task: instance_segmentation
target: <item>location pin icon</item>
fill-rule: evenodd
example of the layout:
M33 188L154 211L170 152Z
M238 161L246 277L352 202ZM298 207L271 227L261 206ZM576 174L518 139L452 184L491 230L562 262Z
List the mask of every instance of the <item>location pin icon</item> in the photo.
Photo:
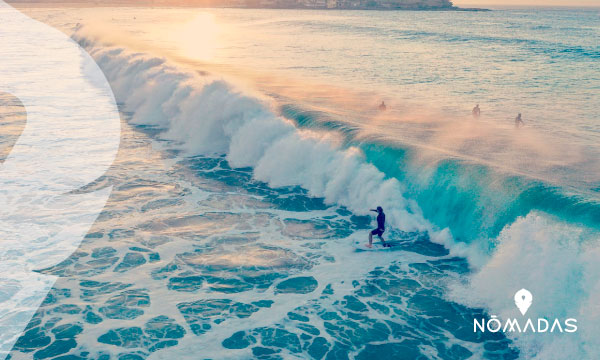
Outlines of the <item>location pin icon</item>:
M527 290L523 288L515 293L514 297L515 303L518 308L522 314L523 316L527 312L532 303L533 297L531 293Z

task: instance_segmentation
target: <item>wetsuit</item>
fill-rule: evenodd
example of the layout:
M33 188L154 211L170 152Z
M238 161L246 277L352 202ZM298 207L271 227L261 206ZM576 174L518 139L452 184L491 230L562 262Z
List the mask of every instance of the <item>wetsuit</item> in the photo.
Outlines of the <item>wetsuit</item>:
M385 230L385 215L382 210L382 212L379 213L377 217L377 222L378 226L377 229L372 230L371 233L372 235L376 235L381 237Z

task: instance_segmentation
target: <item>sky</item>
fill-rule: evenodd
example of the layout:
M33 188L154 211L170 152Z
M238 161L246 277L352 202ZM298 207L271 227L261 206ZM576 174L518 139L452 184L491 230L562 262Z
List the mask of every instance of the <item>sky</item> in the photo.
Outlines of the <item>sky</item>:
M472 6L523 6L527 5L540 6L596 6L600 7L600 0L453 0L454 5L463 7Z

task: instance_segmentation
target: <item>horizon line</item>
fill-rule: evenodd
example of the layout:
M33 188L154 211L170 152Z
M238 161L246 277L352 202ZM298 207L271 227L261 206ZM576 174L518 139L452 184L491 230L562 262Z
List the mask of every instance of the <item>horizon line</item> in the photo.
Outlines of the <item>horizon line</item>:
M233 7L227 5L223 6L219 6L215 4L210 4L210 6L202 6L201 3L209 3L213 1L209 0L193 0L188 3L180 0L168 1L161 1L158 3L154 3L155 0L110 0L106 1L96 0L2 0L7 3L12 4L37 4L60 5L87 5L91 7L130 6L146 6L151 5L154 7L185 7L228 8ZM525 8L554 9L561 8L568 9L587 8L600 9L600 5L586 5L588 4L574 5L565 4L557 5L529 4L466 4L453 4L455 8L470 9L474 8L481 9L512 9ZM329 10L353 10L351 9L326 9ZM403 9L388 9L391 10L405 10ZM295 8L289 8L292 10Z

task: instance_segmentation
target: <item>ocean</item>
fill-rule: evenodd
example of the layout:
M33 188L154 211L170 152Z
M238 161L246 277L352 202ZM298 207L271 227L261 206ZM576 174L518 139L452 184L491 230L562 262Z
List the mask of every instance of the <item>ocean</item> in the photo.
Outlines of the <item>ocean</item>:
M440 11L353 11L120 7L75 8L23 7L22 12L67 34L92 56L110 84L121 115L121 143L116 159L108 172L86 187L89 191L113 187L108 202L76 251L65 260L37 271L58 278L8 355L9 359L386 359L591 359L600 357L600 307L600 234L600 10L524 8L474 12ZM578 318L577 333L474 332L474 319L520 317L512 296L523 287L534 295L528 318ZM25 122L25 112L14 99L3 97L0 128L0 161L4 160ZM397 245L385 251L364 251L376 206L382 206L387 216L386 238ZM525 126L515 129L516 114L521 113ZM481 116L474 119L470 110L479 103ZM377 110L383 100L387 110Z

